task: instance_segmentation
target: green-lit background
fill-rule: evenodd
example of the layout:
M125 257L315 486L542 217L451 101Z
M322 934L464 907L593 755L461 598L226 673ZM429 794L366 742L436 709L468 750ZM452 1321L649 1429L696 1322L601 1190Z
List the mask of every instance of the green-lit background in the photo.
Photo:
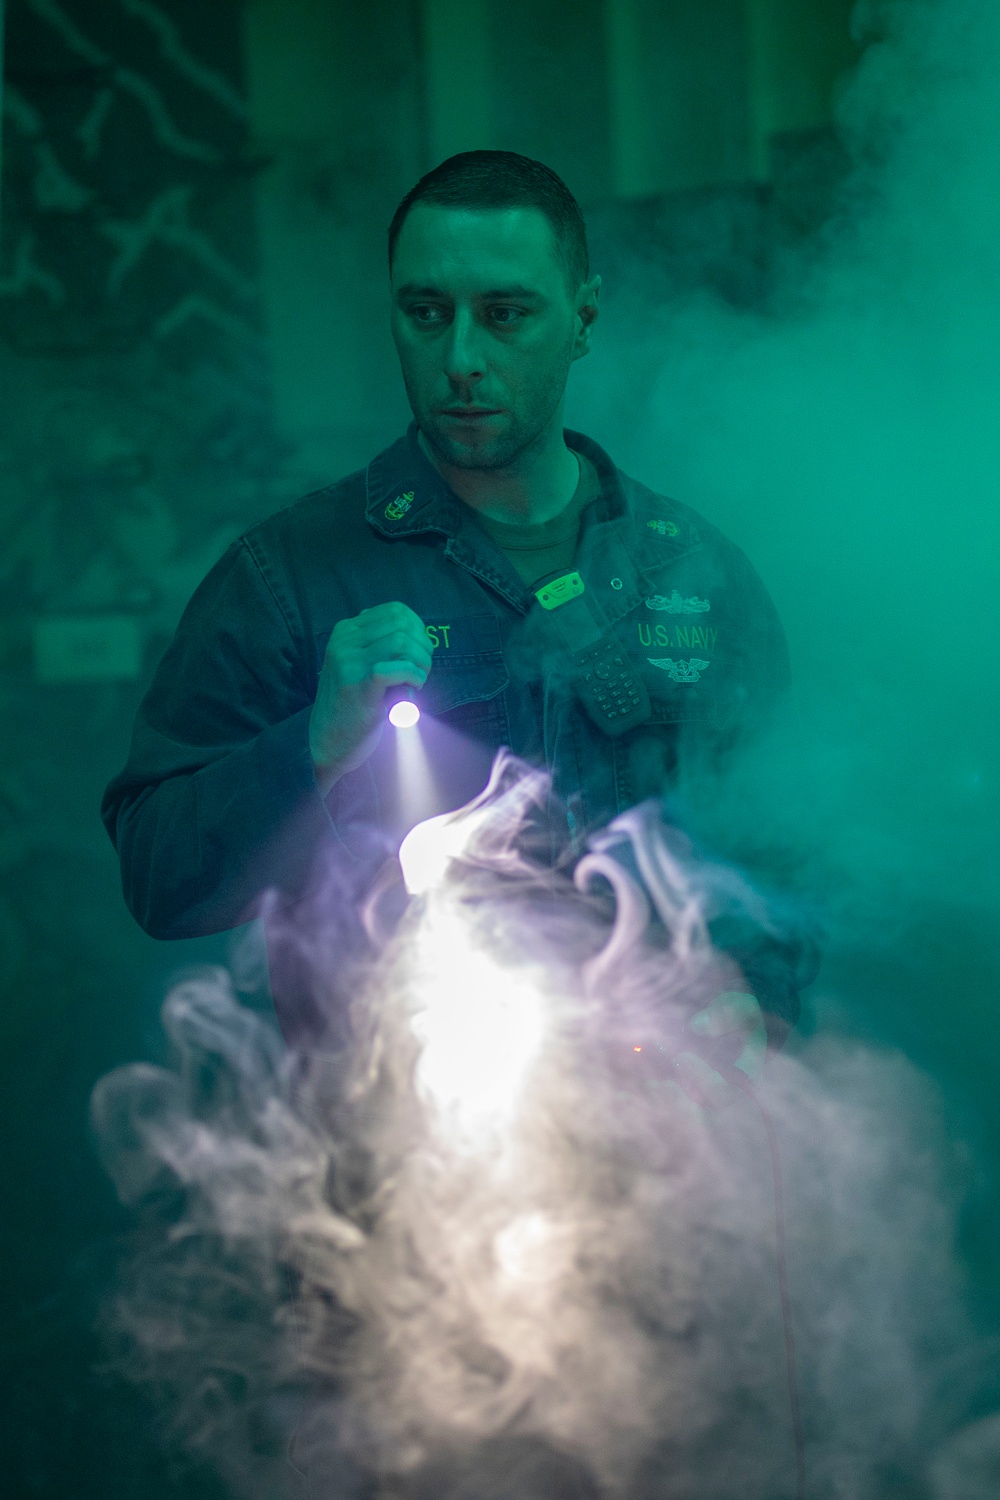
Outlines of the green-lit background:
M701 509L751 552L787 621L799 687L800 737L719 810L749 834L764 805L798 855L797 882L823 904L830 948L803 1027L841 1026L904 1049L942 1082L955 1128L975 1147L961 1245L979 1315L990 1320L1000 1282L997 1235L997 796L998 314L1000 39L990 0L864 3L852 29L847 0L40 0L7 0L0 220L0 1034L2 1370L0 1492L13 1496L214 1495L213 1478L163 1461L148 1413L99 1363L89 1324L125 1224L91 1154L85 1122L89 1088L113 1064L161 1052L156 1013L167 977L183 963L226 960L227 940L166 946L144 939L125 914L97 810L102 785L120 763L138 696L189 592L234 535L296 494L356 468L398 434L408 417L385 322L384 229L397 201L421 172L452 152L482 145L522 151L551 163L582 201L606 289L598 349L575 374L569 415L637 476Z

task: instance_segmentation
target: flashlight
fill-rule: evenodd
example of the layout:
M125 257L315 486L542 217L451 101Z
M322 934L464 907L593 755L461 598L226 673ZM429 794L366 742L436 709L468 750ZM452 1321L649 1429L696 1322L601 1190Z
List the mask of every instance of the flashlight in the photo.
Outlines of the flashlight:
M389 708L388 717L389 722L397 729L410 729L418 723L420 718L420 710L413 698L411 689L404 687L399 690L399 695Z

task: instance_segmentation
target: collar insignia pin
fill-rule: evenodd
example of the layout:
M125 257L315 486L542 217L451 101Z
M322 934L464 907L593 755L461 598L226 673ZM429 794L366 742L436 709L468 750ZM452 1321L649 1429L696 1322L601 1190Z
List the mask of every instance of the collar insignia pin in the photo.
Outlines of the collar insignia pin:
M689 598L683 598L675 588L669 596L655 595L645 599L646 608L655 611L663 611L673 614L689 615L710 611L711 601L693 596Z
M646 522L648 527L661 536L676 536L679 532L679 527L672 521L657 519L651 519Z
M386 506L385 515L388 519L399 520L403 518L414 503L414 492L412 490L399 495Z

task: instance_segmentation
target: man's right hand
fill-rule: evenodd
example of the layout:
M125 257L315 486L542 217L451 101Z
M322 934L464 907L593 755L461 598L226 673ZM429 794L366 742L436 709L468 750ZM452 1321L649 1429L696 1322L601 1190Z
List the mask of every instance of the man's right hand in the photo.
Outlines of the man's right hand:
M422 688L432 665L431 647L420 617L404 603L394 602L365 609L355 618L339 621L328 642L309 725L309 746L317 783L323 796L343 774L360 766L376 748L385 725L384 696L388 688L405 684L416 689Z

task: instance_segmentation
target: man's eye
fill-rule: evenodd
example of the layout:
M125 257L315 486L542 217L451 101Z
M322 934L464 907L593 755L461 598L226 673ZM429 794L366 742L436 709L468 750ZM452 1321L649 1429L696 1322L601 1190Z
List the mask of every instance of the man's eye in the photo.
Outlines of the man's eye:
M436 324L442 320L442 310L434 305L418 304L409 308L409 316L418 323L425 326Z
M525 315L523 309L507 306L498 306L490 309L492 321L503 326L511 326L522 319Z

